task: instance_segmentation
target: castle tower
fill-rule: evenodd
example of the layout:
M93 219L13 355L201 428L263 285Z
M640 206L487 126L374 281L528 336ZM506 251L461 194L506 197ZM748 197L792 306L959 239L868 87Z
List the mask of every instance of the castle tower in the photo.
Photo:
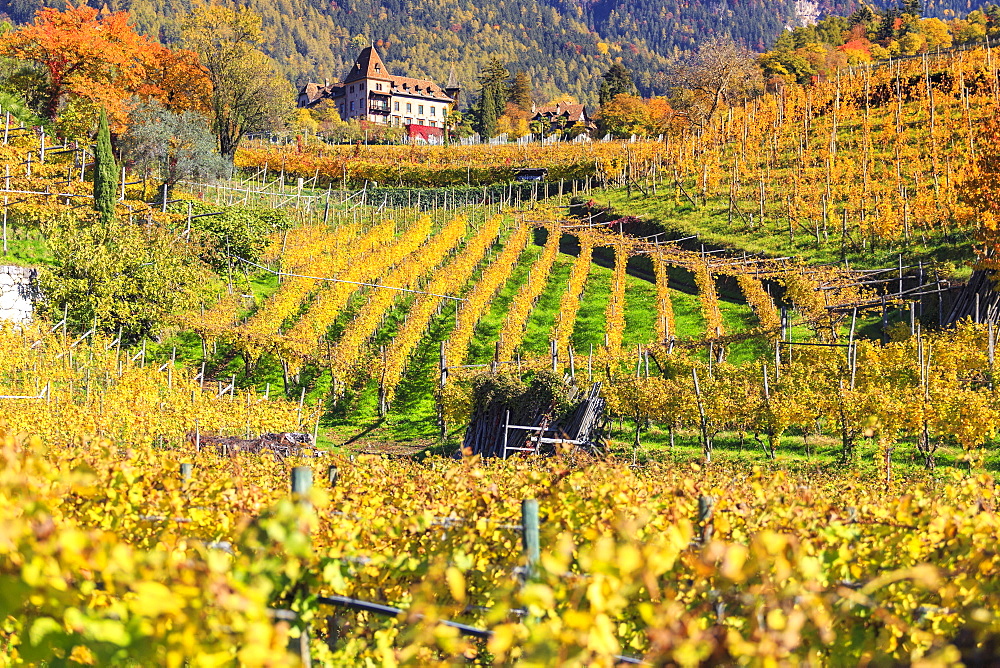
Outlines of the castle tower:
M454 100L453 109L457 109L459 105L459 97L461 92L461 88L457 81L454 65L452 65L450 69L448 80L444 89L445 93Z

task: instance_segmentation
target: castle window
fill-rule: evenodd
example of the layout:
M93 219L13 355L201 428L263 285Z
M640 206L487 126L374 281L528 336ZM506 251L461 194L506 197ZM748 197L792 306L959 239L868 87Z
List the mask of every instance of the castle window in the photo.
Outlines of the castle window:
M354 88L353 84L350 88L350 92L352 93L354 92Z
M418 105L418 114L423 115L424 113L424 105Z
M381 91L382 89L382 84L378 83L377 85L376 83L376 90Z
M350 103L350 110L353 112L355 109L355 103L356 102L352 101Z
M397 101L394 104L394 111L398 112L399 110L400 112L400 103L401 102Z
M375 72L378 73L380 72L380 66L377 64L376 63L374 70L375 68Z
M412 104L410 103L406 103L406 112L408 113L412 113Z
M436 116L436 107L432 105L430 107L430 115L432 116Z

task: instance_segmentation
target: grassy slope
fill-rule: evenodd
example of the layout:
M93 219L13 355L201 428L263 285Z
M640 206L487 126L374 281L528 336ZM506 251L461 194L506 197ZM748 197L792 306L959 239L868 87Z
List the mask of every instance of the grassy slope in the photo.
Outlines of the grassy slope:
M0 264L27 266L35 267L48 265L52 264L53 260L44 236L35 232L17 230L9 228L7 239L7 253L0 252Z
M588 196L599 204L612 206L617 214L635 216L659 223L678 238L696 235L707 244L776 257L792 255L812 263L841 264L843 260L836 231L831 229L828 242L821 233L819 244L813 235L796 228L793 244L789 243L786 223L772 221L760 228L750 230L737 216L731 225L728 219L728 202L710 198L706 206L693 207L688 201L675 202L673 190L665 184L656 195L643 196L634 189L630 196L625 188L611 188L592 191ZM966 275L969 270L964 264L971 259L971 250L966 239L956 240L942 235L928 237L926 244L915 236L904 248L883 248L861 251L849 250L845 257L851 267L872 268L895 266L901 251L908 264L917 261L950 263L958 276Z

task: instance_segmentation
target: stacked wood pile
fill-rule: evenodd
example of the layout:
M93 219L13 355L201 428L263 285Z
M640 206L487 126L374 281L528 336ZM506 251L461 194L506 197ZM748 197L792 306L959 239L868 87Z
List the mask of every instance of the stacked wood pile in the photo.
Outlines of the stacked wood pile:
M540 391L536 381L523 393L489 397L484 401L477 401L463 441L462 452L467 455L478 454L485 457L501 457L512 448L530 448L541 454L555 453L556 444L562 442L594 452L603 448L603 434L606 427L605 402L600 396L600 383L595 383L588 391L563 378L565 395L559 396L547 396L548 392Z
M993 270L976 270L956 298L943 324L946 327L951 327L964 318L968 318L977 323L988 323L997 324L1000 313L1000 295L997 291L995 281L997 277Z
M217 436L188 432L187 441L197 450L206 449L214 450L220 456L234 456L240 453L258 454L269 451L279 460L294 456L316 456L317 452L310 434L289 432L263 434L257 438L245 439L237 437Z

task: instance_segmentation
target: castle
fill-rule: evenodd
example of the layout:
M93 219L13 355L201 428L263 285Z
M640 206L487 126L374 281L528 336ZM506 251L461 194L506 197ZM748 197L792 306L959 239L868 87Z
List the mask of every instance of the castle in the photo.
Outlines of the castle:
M410 136L439 136L443 134L448 113L456 107L460 89L455 82L453 73L444 87L427 80L391 75L373 45L363 49L341 83L327 84L308 83L299 92L297 101L298 107L312 107L324 100L330 100L336 107L342 120L357 119L374 123L405 127Z

